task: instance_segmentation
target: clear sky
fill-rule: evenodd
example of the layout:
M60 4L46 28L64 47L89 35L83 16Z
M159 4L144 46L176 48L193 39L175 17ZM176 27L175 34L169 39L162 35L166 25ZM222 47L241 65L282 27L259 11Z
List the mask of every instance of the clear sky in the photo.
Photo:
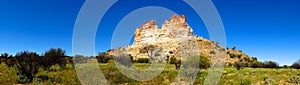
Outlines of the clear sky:
M300 58L300 43L298 43L300 40L300 0L213 0L214 3L223 21L225 29L227 41L227 46L231 47L235 46L250 56L256 56L260 61L271 60L276 61L281 65L285 64L289 65ZM85 0L0 0L0 53L7 52L11 54L26 50L42 53L50 48L62 48L66 50L69 55L72 55L72 36L74 24L79 11ZM123 17L133 9L145 6L161 6L171 8L178 14L185 14L187 18L187 21L191 27L195 30L195 34L208 38L209 38L207 31L200 18L195 16L195 12L191 10L188 6L180 3L180 0L167 1L159 0L121 0L113 7L112 7L104 17L100 25L104 27L97 31L96 42L96 52L101 52L110 49L111 37L117 21ZM135 22L136 24L133 29L140 27L143 22ZM162 24L159 21L158 24Z

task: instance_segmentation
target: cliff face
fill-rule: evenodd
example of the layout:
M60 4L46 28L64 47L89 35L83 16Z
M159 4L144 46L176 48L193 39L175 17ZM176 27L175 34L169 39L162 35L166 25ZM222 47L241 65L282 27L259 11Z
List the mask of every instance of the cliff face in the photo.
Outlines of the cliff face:
M193 36L193 30L187 25L185 16L184 15L180 16L176 15L173 15L169 21L166 20L162 26L162 28L158 28L157 23L153 20L150 21L143 24L141 28L137 28L135 32L134 39L134 44L132 45L136 45L151 44L155 42L153 41L158 41L167 39L168 40L172 39L177 38L188 36Z
M237 61L241 61L241 59L253 60L248 56L240 51L228 49L224 49L226 48L220 46L216 43L207 39L197 36L193 34L193 29L188 25L186 21L186 17L184 15L178 16L179 15L174 15L169 19L171 20L167 20L162 24L162 28L158 28L156 21L152 20L143 24L141 27L136 29L134 36L134 41L133 45L120 48L112 50L108 52L111 55L120 55L120 53L132 56L134 59L141 58L148 58L155 57L153 58L160 61L169 58L174 57L178 59L185 59L190 56L197 55L204 55L210 58L212 57L217 58L215 57L220 57L224 58L224 56L219 56L222 55L226 55L226 60L227 64L231 63L232 64ZM236 55L240 55L239 58L233 58L229 56L234 54ZM214 60L219 61L216 59L211 59Z

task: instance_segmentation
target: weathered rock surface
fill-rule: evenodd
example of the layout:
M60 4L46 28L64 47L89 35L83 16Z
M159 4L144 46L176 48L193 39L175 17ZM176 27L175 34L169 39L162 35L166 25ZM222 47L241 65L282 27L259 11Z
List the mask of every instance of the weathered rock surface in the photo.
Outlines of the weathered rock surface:
M162 24L162 28L158 28L156 21L152 20L143 24L142 27L136 29L134 36L134 41L133 45L120 48L112 50L108 52L110 55L114 55L114 53L119 53L119 51L123 51L127 54L131 56L135 59L140 58L149 58L153 57L157 59L165 59L169 58L174 57L178 59L184 59L190 56L200 55L205 55L209 57L215 57L213 58L223 59L225 58L227 63L233 63L236 61L240 61L240 59L234 58L230 58L229 53L233 53L241 55L241 58L250 58L250 57L240 51L226 49L220 46L216 43L207 39L198 36L193 34L193 29L188 25L186 21L186 17L183 15L179 16L177 15L173 15L170 20L167 20ZM221 55L226 55L226 58L225 56Z

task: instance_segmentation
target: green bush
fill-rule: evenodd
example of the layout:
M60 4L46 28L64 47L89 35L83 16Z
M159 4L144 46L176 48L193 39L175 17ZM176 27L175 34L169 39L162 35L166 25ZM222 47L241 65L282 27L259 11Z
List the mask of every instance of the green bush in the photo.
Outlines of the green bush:
M210 59L206 56L202 55L200 55L200 60L199 64L200 62L199 66L200 68L204 68L205 69L209 68L211 63Z
M209 58L207 56L201 55L199 56L193 56L189 57L186 61L183 62L188 64L186 65L190 65L187 67L192 67L205 69L209 68L211 63ZM195 60L199 60L200 61L195 61ZM198 58L200 59L195 59ZM199 67L194 67L197 66Z
M257 58L255 57L250 57L255 61L257 61Z
M175 64L177 60L175 57L171 57L170 60L170 64Z
M139 63L149 63L150 61L150 59L148 58L138 58L137 61Z
M235 62L235 67L238 69L236 70L240 70L242 66L241 62Z
M243 61L250 62L250 58L248 57L244 57L243 59L245 60Z
M16 80L18 76L17 77L17 72L15 68L13 67L11 67L7 66L3 61L0 65L0 85L12 85L16 83Z
M300 60L298 60L298 61L293 63L291 66L291 68L300 69Z
M300 69L300 64L296 63L293 63L291 66L291 68Z
M80 85L80 82L77 75L76 76L76 71L73 69L68 69L68 70L66 69L53 72L55 71L46 71L42 69L40 69L38 73L36 75L32 83L34 84L32 85ZM57 66L56 64L55 66Z
M102 63L106 63L110 60L112 60L111 56L110 56L106 53L99 53L97 57L96 57L98 61L98 62Z
M58 64L63 70L66 66L66 62L67 64L66 59L67 55L66 57L66 51L61 49L62 48L51 48L50 50L46 51L42 57L41 58L41 62L39 62L43 65L42 66L45 70L49 70L49 68L53 65Z
M230 54L230 58L237 58L235 57L241 58L242 56L242 54L238 54L230 53L229 56Z
M215 50L211 50L210 53L211 54L216 54Z
M264 64L261 62L257 62L259 61L255 62L252 62L250 66L250 67L255 68L262 68Z
M279 66L277 62L271 61L265 61L264 63L264 67L267 68L278 68Z
M227 54L230 54L230 51L226 51Z
M236 56L237 55L231 53L229 54L230 58L235 58Z
M234 65L230 62L229 61L228 66L232 66Z
M283 68L288 68L288 66L287 65L283 65Z
M32 52L28 52L24 51L24 52L17 53L16 57L17 61L16 65L18 72L19 79L18 80L19 83L28 83L32 81L36 73L37 75L38 71L38 70L40 66L41 65L37 62L39 58L39 55L36 53Z

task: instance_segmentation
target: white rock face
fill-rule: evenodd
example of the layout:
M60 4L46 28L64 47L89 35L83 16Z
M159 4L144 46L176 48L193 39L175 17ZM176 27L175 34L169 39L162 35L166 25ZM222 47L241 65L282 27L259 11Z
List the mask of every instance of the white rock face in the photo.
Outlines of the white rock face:
M135 32L134 45L152 44L158 42L169 40L173 40L176 38L186 37L189 36L193 36L193 30L187 25L185 16L181 15L183 16L173 15L170 20L165 22L162 26L162 28L158 28L157 23L153 20L150 21L143 24L141 28L137 28Z
M190 56L193 54L195 54L199 55L200 53L196 39L200 37L197 37L193 36L193 31L191 27L186 23L186 19L184 15L179 16L177 15L173 15L170 20L167 21L167 20L163 23L162 28L158 28L157 23L153 20L150 21L143 24L141 28L137 28L135 32L134 39L134 44L130 46L126 47L123 47L127 53L128 54L134 57L134 59L141 58L149 58L153 57L154 60L161 61L165 60L168 58L174 57L178 59L185 57ZM149 47L149 45L150 45L154 46L146 52L141 51L145 51L144 47ZM117 49L113 51L122 51ZM159 60L162 59L164 60Z
M110 55L119 55L116 53L121 53L130 55L135 60L139 58L147 58L154 59L154 61L164 62L169 58L173 57L181 60L185 60L188 57L193 56L204 55L210 58L212 58L212 60L217 62L222 61L218 59L224 59L224 55L226 55L226 61L226 62L230 63L234 63L235 61L239 61L239 59L235 58L230 58L228 53L227 55L225 51L232 53L239 54L241 54L243 58L250 58L249 56L245 54L240 51L232 50L227 50L216 43L207 39L194 35L193 32L192 28L186 23L186 19L184 15L179 16L177 15L173 15L170 20L166 20L162 25L162 28L158 28L157 23L153 20L150 21L143 24L142 27L136 29L134 36L134 41L133 45L120 48L111 50L107 52Z

